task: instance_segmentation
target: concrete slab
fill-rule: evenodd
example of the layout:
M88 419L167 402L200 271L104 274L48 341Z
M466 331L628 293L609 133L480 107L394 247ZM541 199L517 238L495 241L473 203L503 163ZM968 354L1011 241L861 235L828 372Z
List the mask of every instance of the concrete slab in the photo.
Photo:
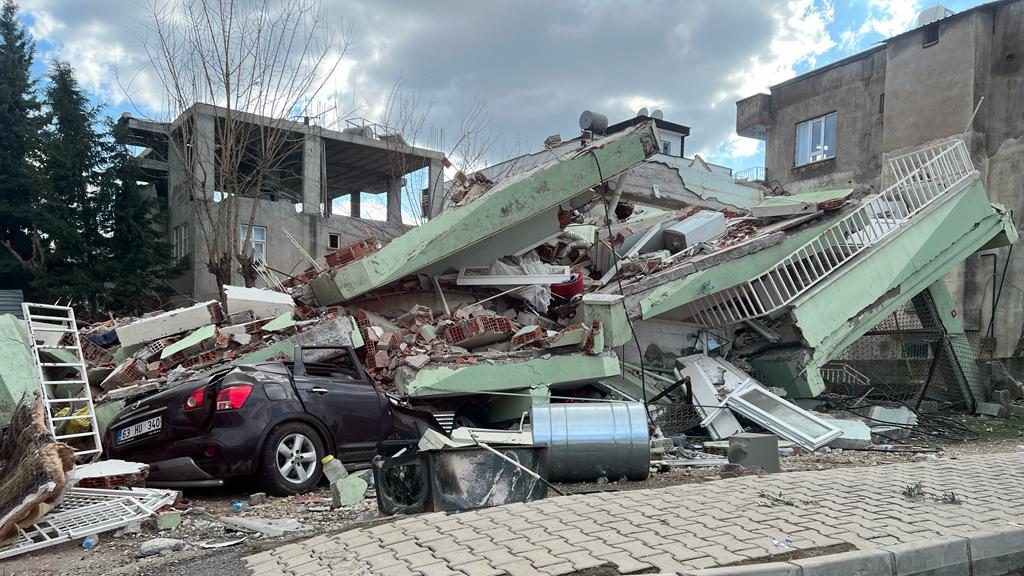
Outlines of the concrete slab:
M881 550L860 550L851 552L795 560L791 563L800 567L803 576L888 576L893 574L893 557L889 552Z
M602 355L568 354L498 362L484 361L474 364L431 365L416 371L406 366L400 366L395 375L395 381L399 394L415 397L440 396L473 392L504 391L511 390L585 383L620 374L618 358L611 352Z
M309 530L308 526L301 524L297 519L266 519L246 517L220 517L219 520L228 527L239 531L260 533L268 537L279 537L289 533L305 532Z
M827 446L834 449L859 449L871 447L872 443L871 429L863 420L858 420L835 418L829 417L825 415L815 414L834 427L841 430L842 435L828 443Z
M440 272L447 268L490 265L499 258L545 237L558 230L557 212L559 207L586 193L594 186L630 169L658 151L658 138L653 124L644 124L603 139L527 172L503 179L481 197L411 229L376 252L315 279L310 285L319 303L329 305L345 301L390 283L406 275L422 271L429 273Z
M208 340L215 338L216 334L216 328L212 323L196 330L187 336L163 348L160 354L160 359L165 359L177 353L185 351L194 346L197 346Z
M270 290L227 285L225 289L228 310L233 314L246 310L251 310L256 319L273 318L293 311L295 306L294 302L291 296L287 294Z
M168 336L192 331L211 323L215 324L223 320L223 314L219 301L212 300L189 307L173 310L151 317L142 319L127 325L118 327L116 331L122 346L129 346L143 344Z
M39 386L34 369L26 331L21 320L10 314L0 315L0 374L0 427L9 423L15 408L24 395L33 393Z
M958 576L970 573L971 561L969 553L969 542L967 538L951 536L931 537L928 541L920 541L887 547L884 549L893 554L895 571L894 576Z
M1024 529L1018 528L1011 528L969 535L970 556L973 576L994 576L1010 574L1024 566Z

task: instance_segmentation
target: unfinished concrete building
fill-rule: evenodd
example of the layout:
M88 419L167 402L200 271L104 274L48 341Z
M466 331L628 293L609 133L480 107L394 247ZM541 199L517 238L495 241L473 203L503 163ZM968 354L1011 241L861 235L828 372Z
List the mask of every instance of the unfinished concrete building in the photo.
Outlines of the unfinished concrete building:
M285 133L289 143L286 157L263 182L263 189L239 201L239 214L250 214L253 198L258 198L252 232L252 249L257 258L280 277L299 275L311 265L308 256L316 257L367 238L386 241L407 231L409 215L425 220L440 208L420 199L440 197L431 193L442 179L442 153L408 145L397 131L369 122L354 123L339 131L305 123L234 112L234 122L247 126L250 134ZM168 213L164 232L176 259L185 258L191 267L172 284L175 290L188 299L202 301L218 295L214 278L206 269L207 255L197 214L201 203L218 201L216 167L226 110L199 102L172 122L156 122L123 115L120 122L126 143L144 148L140 156L142 168L153 184L153 192ZM210 177L191 184L179 147L172 143L186 128L194 131L187 140L196 144L192 161L209 168ZM370 220L362 204L363 193L386 198L386 219ZM244 239L247 231L243 228L237 236ZM424 182L426 190L412 189Z
M1024 1L1000 0L955 13L938 6L922 13L915 28L885 40L869 49L771 87L769 94L758 94L737 102L737 134L766 141L765 178L790 193L833 188L853 188L865 194L880 192L892 174L889 161L919 145L962 136L989 198L1019 215L1024 207L1024 100L1020 97L1024 79ZM1019 360L1024 312L1024 262L1006 246L973 254L946 277L957 321L969 337L977 354L1002 359L1019 378L1024 368ZM902 360L913 361L931 356L925 346Z

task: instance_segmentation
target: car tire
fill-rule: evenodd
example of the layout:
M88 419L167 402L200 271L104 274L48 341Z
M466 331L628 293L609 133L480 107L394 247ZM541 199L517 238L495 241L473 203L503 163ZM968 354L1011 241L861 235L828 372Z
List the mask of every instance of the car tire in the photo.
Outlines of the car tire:
M287 422L274 427L269 434L261 450L259 470L259 480L265 491L276 496L286 496L307 492L317 486L322 476L322 467L321 460L325 455L325 448L319 434L309 425L299 422Z

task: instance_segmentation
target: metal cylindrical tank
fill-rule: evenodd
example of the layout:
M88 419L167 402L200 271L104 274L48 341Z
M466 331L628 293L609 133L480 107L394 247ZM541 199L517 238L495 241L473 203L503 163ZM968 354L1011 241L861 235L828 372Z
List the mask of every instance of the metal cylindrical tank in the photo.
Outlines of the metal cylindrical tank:
M646 416L643 404L633 402L603 403L575 403L536 405L531 408L531 421L534 444L548 446L548 478L552 481L594 481L602 476L613 482L624 476L631 480L643 480L648 477L650 465L650 446Z
M597 134L602 134L607 130L608 124L608 118L606 115L588 110L584 110L580 116L579 123L581 130L589 130Z

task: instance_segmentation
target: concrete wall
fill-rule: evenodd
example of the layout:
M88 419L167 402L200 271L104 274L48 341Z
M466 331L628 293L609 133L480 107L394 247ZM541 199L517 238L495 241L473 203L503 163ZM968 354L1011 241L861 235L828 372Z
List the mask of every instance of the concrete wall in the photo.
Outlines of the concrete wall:
M985 16L978 12L955 19L939 22L939 42L923 48L926 29L919 29L888 41L884 52L886 56L884 132L882 148L883 152L918 146L923 142L959 134L966 128L977 99L975 92L976 42L979 35L978 24Z
M877 189L880 159L882 116L879 112L879 97L885 90L886 69L885 50L877 50L866 55L800 79L773 87L770 102L770 123L766 132L766 170L768 179L780 182L788 192L794 193L840 187L872 185ZM834 158L798 167L794 166L795 155L796 125L801 122L833 112L837 112L836 154Z
M981 173L990 199L1011 209L1014 214L1024 214L1024 0L986 7L939 22L939 42L925 48L923 28L888 40L884 46L772 88L767 131L766 162L768 178L780 181L790 193L851 183L878 192L884 156L963 133L980 98L985 98L966 136L975 165ZM1024 257L1003 248L974 255L947 276L947 283L963 316L965 330L986 333L991 322L997 342L996 356L1006 357L1015 353L1024 325ZM837 158L793 169L796 122L838 110ZM752 117L754 100L748 99L738 108L737 129L747 129L759 120ZM1001 282L1004 269L1006 277L994 316L992 312L992 284ZM885 93L884 112L878 113L878 95Z
M335 215L325 219L319 215L296 211L297 204L287 201L260 200L254 225L267 227L266 262L269 268L292 275L300 274L311 266L310 262L287 236L285 230L313 257L317 258L329 252L328 244L329 234L336 233L340 235L340 245L344 246L369 237L384 241L391 239L407 230L407 226ZM197 300L216 299L218 295L215 279L206 269L207 256L202 236L197 232L195 243L195 265L193 287L193 297ZM253 200L248 198L240 198L237 209L240 219L246 220L251 209ZM192 220L189 226L198 227L195 214L189 209ZM241 274L235 273L233 283L242 285ZM264 286L263 281L258 281L256 286Z

